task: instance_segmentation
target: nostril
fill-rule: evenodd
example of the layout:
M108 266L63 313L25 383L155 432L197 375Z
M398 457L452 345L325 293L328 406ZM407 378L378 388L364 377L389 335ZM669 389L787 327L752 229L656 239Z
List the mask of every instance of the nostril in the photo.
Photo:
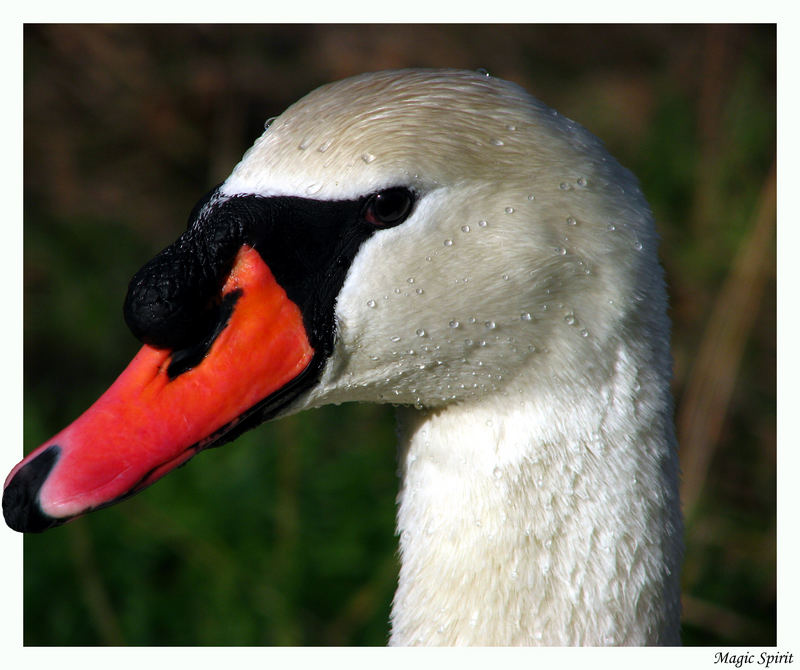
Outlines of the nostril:
M242 294L242 290L238 289L227 294L218 306L208 311L208 317L211 324L202 331L198 331L192 344L182 348L174 350L171 357L171 361L167 369L167 374L171 380L199 364L208 352L216 339L227 325L236 303Z

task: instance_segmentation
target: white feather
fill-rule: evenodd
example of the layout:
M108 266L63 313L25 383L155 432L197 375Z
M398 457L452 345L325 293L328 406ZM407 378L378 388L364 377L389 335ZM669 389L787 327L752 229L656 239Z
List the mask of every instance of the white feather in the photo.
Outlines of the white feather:
M594 136L510 83L476 73L444 70L412 70L364 75L316 89L276 119L232 173L222 192L342 199L359 197L385 187L407 185L421 198L413 214L402 226L380 231L363 244L349 271L336 305L337 341L321 381L292 410L351 400L410 405L399 411L401 486L398 516L402 565L392 615L392 644L675 644L679 642L679 573L682 549L677 460L669 391L670 363L666 299L652 216L633 176L613 159Z

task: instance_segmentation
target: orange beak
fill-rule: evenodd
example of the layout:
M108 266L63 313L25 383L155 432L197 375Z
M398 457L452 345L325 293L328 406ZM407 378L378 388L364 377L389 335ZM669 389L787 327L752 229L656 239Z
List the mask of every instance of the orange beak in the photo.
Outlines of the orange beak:
M221 293L234 301L232 312L203 359L193 367L176 375L168 373L174 351L145 345L115 382L82 416L22 460L6 479L3 498L4 515L9 526L19 531L40 531L138 492L204 449L220 443L226 435L271 401L280 406L281 390L308 370L315 353L309 341L300 310L288 297L256 250L246 245L240 248Z

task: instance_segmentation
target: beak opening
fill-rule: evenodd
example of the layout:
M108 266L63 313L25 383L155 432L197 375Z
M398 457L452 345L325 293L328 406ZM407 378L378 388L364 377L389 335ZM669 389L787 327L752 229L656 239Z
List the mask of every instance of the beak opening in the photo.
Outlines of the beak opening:
M256 250L246 245L239 250L222 290L219 326L196 347L175 351L145 345L113 384L83 415L20 462L6 480L3 496L3 512L8 526L20 532L40 532L97 508L108 506L145 488L204 449L221 444L280 411L315 378L314 351L309 342L300 309L288 297Z

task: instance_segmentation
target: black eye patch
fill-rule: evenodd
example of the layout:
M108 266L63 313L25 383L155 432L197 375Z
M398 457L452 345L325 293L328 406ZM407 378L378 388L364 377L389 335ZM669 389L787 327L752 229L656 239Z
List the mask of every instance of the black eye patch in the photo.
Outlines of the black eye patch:
M311 346L320 354L328 355L333 348L335 302L351 263L362 243L380 228L399 224L413 212L414 195L408 188L396 187L353 200L328 201L291 197L265 197L254 195L220 196L217 189L207 196L195 207L187 230L174 242L141 268L131 280L124 307L125 322L137 338L151 346L175 350L170 370L178 374L199 362L229 317L220 294L238 251L244 244L255 248L290 299L300 308Z

